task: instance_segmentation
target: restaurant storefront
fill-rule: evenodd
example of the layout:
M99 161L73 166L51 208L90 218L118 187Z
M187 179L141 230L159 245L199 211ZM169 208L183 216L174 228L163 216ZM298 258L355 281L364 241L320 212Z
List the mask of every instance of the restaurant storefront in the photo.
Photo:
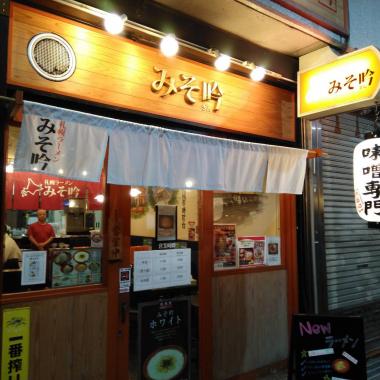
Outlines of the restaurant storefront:
M29 342L29 379L212 379L219 380L253 376L261 369L284 365L287 359L290 316L298 310L296 224L296 194L302 193L307 151L295 148L295 91L265 83L258 83L236 74L219 72L208 66L185 58L166 58L156 49L59 16L12 2L10 6L7 79L8 90L16 93L16 101L5 129L7 137L7 168L4 197L5 222L23 254L18 268L4 269L1 302L4 315L11 310L28 310ZM36 220L36 210L45 209L56 236L48 251L33 251L26 234L27 227ZM254 135L266 138L270 145L254 143ZM139 113L138 121L130 111ZM224 138L214 137L222 131ZM16 367L8 366L16 374Z

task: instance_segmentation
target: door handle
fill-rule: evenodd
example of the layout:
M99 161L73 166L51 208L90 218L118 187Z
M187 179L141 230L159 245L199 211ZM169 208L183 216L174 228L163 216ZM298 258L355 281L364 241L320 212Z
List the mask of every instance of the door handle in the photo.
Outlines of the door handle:
M120 306L120 315L121 323L123 323L124 324L126 320L127 308L127 304L126 302L122 302Z

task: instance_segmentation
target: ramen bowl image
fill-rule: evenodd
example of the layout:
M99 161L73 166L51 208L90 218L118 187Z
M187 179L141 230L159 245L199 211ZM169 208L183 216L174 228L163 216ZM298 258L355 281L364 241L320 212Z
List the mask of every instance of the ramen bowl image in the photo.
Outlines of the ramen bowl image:
M346 359L340 358L333 361L332 366L335 371L341 374L347 373L350 369L350 364Z
M183 371L186 366L187 360L187 355L181 347L177 346L167 346L159 349L150 354L145 361L143 367L143 372L146 379L153 380L173 380Z

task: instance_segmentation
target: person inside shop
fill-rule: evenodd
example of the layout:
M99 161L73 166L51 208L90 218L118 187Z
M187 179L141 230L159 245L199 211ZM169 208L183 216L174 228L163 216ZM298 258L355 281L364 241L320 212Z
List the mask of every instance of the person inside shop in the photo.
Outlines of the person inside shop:
M8 230L6 225L4 228L4 237L3 244L4 248L3 255L3 263L4 269L18 269L19 267L19 261L21 261L22 257L21 251L17 244L9 234Z
M47 215L46 210L42 209L37 209L37 218L38 218L37 222L33 223L29 226L27 234L30 241L35 248L39 250L46 250L55 237L54 229L50 224L46 222Z

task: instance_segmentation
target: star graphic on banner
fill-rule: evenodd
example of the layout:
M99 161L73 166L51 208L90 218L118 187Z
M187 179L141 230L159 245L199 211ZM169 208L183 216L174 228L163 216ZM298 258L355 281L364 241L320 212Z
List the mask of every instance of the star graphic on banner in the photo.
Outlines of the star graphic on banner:
M301 353L301 358L307 358L308 356L306 349L305 351L304 349Z

